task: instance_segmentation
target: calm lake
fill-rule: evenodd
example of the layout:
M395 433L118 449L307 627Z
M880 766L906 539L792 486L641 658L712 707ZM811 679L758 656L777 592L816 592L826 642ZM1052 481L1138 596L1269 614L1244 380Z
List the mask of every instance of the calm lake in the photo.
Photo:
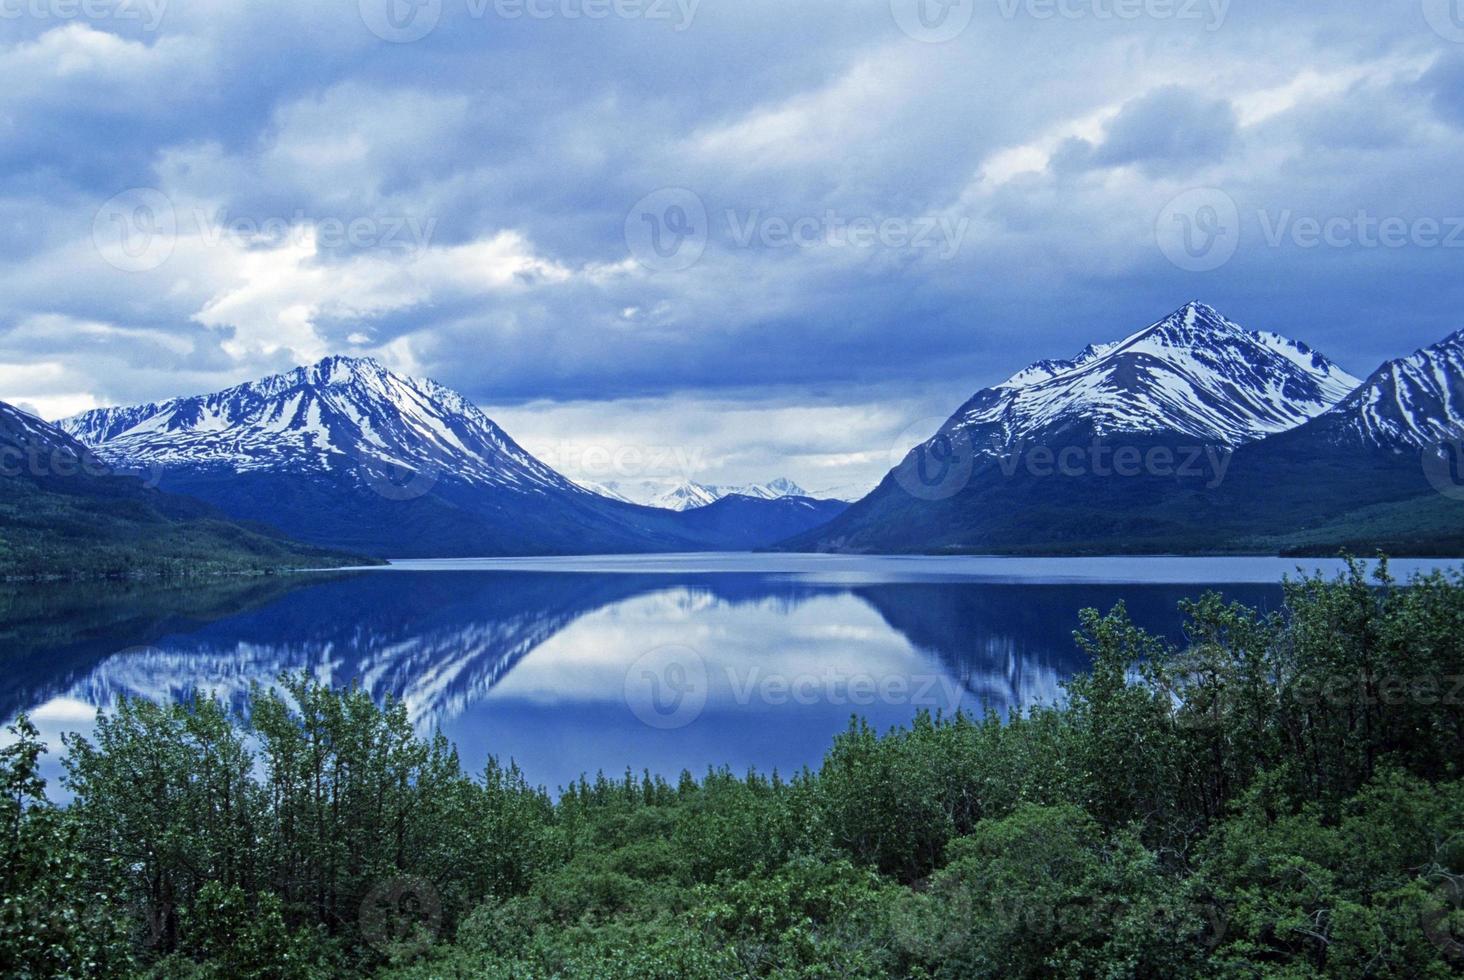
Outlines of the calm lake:
M1308 560L1145 558L1101 559L903 558L740 555L683 555L619 558L409 562L379 570L162 589L93 585L12 590L0 595L0 716L27 712L57 750L61 731L89 731L95 712L126 696L161 699L212 690L247 712L249 687L298 670L336 683L358 681L377 697L401 697L423 733L439 729L458 745L466 766L477 769L490 754L516 760L532 780L553 789L585 773L648 769L671 777L713 765L787 772L818 763L833 737L857 713L881 728L906 722L918 711L1002 711L1058 700L1063 680L1087 666L1072 640L1079 609L1125 602L1137 623L1181 642L1179 601L1211 589L1267 610L1280 605L1282 576L1341 564ZM1396 575L1457 562L1394 562ZM59 776L58 750L47 758L48 780Z

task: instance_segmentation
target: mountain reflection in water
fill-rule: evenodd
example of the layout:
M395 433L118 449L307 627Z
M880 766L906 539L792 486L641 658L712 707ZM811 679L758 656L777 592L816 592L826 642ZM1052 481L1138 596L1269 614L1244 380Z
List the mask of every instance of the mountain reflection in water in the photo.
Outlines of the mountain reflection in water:
M50 590L0 607L0 634L7 646L0 709L7 718L29 710L49 739L64 730L87 730L95 709L113 707L122 696L163 700L211 690L247 715L249 688L295 671L338 684L358 682L376 698L399 697L422 732L440 729L458 744L465 764L476 769L490 754L517 759L533 780L554 788L586 772L647 768L670 776L712 765L784 771L818 763L833 736L858 712L880 728L909 721L917 710L1003 713L1059 699L1062 681L1087 665L1072 639L1079 608L1125 602L1136 622L1179 641L1178 600L1202 592L1199 586L1033 584L909 581L840 583L758 573L620 574L533 572L394 572L160 593ZM704 705L675 728L644 723L629 692L647 658L664 665L667 650L674 659L694 658L705 679ZM1232 598L1272 608L1280 602L1280 588L1250 585L1223 589Z

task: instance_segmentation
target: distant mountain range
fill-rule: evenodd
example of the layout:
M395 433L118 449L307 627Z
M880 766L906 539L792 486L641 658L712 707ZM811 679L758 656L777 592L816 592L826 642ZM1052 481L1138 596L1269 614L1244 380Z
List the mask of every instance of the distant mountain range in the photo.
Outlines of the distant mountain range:
M591 481L576 481L583 487L603 496L625 502L675 511L683 511L707 506L728 496L742 496L768 500L790 497L809 497L820 499L852 500L863 494L848 499L829 493L811 493L789 479L777 478L766 483L737 485L714 485L685 480Z
M833 510L795 505L800 498L778 497L736 509L750 523L736 528L597 494L573 482L534 458L461 395L434 382L396 375L372 359L335 357L216 393L132 407L95 410L59 424L114 466L158 470L165 488L204 500L237 518L267 523L296 539L387 557L477 556L701 550L764 546L829 519Z
M1204 304L1192 303L1119 342L1091 346L1073 360L1038 363L968 401L929 440L913 448L872 493L829 524L783 544L795 550L1072 553L1173 552L1335 552L1338 548L1399 553L1464 553L1464 505L1449 492L1461 483L1452 442L1464 436L1464 345L1460 334L1381 368L1363 383L1314 350L1278 335L1246 331Z

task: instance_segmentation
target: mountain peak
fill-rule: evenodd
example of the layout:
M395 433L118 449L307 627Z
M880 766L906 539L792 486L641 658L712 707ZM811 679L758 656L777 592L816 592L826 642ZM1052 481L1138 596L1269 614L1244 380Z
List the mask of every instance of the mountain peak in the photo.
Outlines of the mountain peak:
M335 356L210 394L183 397L156 404L91 411L59 423L61 428L102 455L118 460L142 460L171 467L231 470L236 473L268 471L331 473L344 467L362 471L365 479L391 466L415 472L450 472L468 483L510 487L523 491L552 488L579 494L579 489L527 453L462 395L430 380L420 380L393 373L373 358Z
M948 424L969 428L977 445L1008 444L1020 438L1037 439L1056 433L1090 432L1098 435L1176 433L1207 443L1238 445L1295 427L1335 406L1361 383L1308 346L1276 334L1247 331L1202 301L1192 301L1120 341L1089 345L1073 360L1039 361L1003 383L975 395Z
M1200 301L1191 301L1136 335L1134 339L1141 337L1156 337L1176 346L1183 346L1209 338L1245 332L1242 328L1222 315L1214 308Z
M310 373L327 374L343 370L353 372L390 373L388 369L373 356L336 355L328 355L306 368Z

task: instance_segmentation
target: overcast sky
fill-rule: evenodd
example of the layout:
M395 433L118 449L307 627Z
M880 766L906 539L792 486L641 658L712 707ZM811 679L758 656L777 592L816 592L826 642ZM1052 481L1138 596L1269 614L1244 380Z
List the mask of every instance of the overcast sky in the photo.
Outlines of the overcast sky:
M50 416L219 388L334 353L365 354L464 391L529 448L577 477L632 480L659 468L717 483L789 475L812 489L872 481L970 394L1033 361L1124 335L1199 297L1242 324L1304 339L1358 375L1464 326L1464 13L1450 0L447 0L0 0L0 397Z

